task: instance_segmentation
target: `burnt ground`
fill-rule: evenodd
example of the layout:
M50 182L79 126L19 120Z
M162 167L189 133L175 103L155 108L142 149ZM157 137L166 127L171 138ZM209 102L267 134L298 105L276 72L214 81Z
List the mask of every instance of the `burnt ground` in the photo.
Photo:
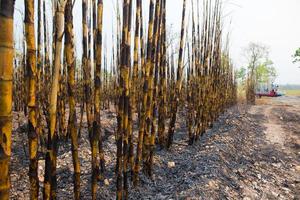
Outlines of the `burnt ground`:
M192 146L185 145L187 137L184 122L179 117L175 139L175 143L170 150L157 150L155 154L154 173L152 181L141 174L140 187L130 190L129 195L131 199L268 199L300 199L300 97L282 97L277 99L269 99L259 100L258 105L250 107L241 105L231 108L216 121L212 129L205 134L198 143ZM28 150L26 130L26 118L19 113L14 113L14 123L11 170L11 180L12 184L11 199L29 199L28 160ZM114 173L116 148L114 134L114 128L116 124L115 115L108 111L103 113L102 124L106 139L104 145L106 164L106 170L105 174L106 184L99 182L98 199L115 199L115 180ZM57 170L58 184L58 199L72 199L72 175L73 171L70 142L60 142ZM81 191L82 199L91 199L90 192L91 161L90 154L90 148L85 123L80 141L81 177ZM39 176L41 188L43 183L44 163L43 156L41 153L39 163ZM175 162L175 167L168 167L168 162Z

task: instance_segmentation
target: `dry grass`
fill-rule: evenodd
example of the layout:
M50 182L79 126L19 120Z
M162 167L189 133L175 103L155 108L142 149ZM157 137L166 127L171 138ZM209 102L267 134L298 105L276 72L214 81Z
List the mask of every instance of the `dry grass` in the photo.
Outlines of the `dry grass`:
M288 96L300 96L300 90L283 90L284 94Z
M242 88L244 87L239 86L237 92L237 102L240 104L246 104L246 94L244 89Z
M256 105L266 105L270 104L271 100L271 97L263 97L261 98L256 98Z

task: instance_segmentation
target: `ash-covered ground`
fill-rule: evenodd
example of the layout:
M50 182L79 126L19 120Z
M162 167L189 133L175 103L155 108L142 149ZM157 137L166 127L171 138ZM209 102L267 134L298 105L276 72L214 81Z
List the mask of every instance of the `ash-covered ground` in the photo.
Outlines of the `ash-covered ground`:
M134 188L130 187L129 195L131 199L274 199L300 199L300 97L282 97L275 99L267 99L259 100L256 106L249 107L241 105L231 108L215 122L213 128L206 133L196 145L187 146L187 134L183 117L179 117L175 137L175 142L170 150L156 150L155 155L153 180L141 175L140 187ZM11 199L29 199L28 156L28 141L26 131L26 118L20 113L14 113L14 124L11 166ZM115 176L114 172L116 156L116 148L114 135L116 124L116 117L114 113L106 111L102 113L102 123L103 133L105 137L104 146L106 163L105 182L99 182L99 187L97 195L97 199L115 199ZM73 189L72 178L73 170L70 141L60 141L59 146L59 153L57 165L58 199L73 199ZM91 165L91 155L90 146L86 129L86 123L84 123L80 140L81 180L81 199L91 199L90 191ZM40 195L43 187L44 157L41 151L39 163ZM169 162L174 162L174 166L168 166Z

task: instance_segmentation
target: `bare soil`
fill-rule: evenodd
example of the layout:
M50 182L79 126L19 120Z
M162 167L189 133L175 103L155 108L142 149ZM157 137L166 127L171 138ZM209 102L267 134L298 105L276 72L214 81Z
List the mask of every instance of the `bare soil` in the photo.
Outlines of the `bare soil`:
M155 154L154 173L152 181L141 173L140 187L130 189L129 195L131 199L273 199L300 199L300 97L280 97L260 100L256 106L249 107L244 105L235 106L223 114L214 124L213 128L207 131L198 143L192 146L187 145L187 136L184 118L179 116L174 144L170 150L156 150ZM11 180L12 184L11 199L29 199L28 158L28 148L26 130L26 118L20 113L14 113L14 124L11 169ZM116 124L116 117L113 112L105 111L102 115L102 125L105 138L104 146L106 163L106 170L105 174L106 184L99 182L98 199L115 199L115 178L114 173L116 149L114 131ZM60 141L57 171L58 185L58 199L72 199L73 188L72 181L72 175L73 171L70 141ZM86 130L86 122L80 140L80 154L82 174L81 194L83 199L91 199L90 192L91 164L90 147ZM39 171L40 186L43 187L44 159L43 154L40 152ZM175 166L169 167L167 162L174 162Z

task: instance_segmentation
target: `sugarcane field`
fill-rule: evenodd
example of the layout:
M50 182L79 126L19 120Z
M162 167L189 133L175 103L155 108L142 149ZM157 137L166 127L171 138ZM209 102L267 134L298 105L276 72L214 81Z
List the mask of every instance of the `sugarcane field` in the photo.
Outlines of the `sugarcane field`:
M70 200L109 199L125 200L129 199L178 200L236 199L247 200L300 200L300 51L299 0L90 0L0 0L0 200Z

